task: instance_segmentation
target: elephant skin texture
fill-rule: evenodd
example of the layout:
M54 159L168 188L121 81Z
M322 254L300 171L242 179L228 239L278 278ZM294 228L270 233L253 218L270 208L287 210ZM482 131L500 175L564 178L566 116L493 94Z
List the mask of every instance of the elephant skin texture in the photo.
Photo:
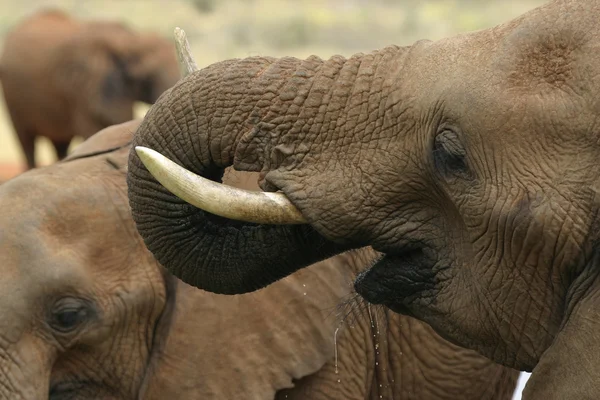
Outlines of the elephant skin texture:
M226 294L244 293L262 288L306 266L349 249L370 246L384 255L358 275L354 288L368 301L423 321L448 340L508 367L532 372L523 399L600 399L600 169L600 133L597 121L600 114L600 0L556 0L493 28L464 34L434 42L425 40L406 47L390 46L370 53L324 60L314 56L305 59L257 57L219 62L189 75L156 103L135 134L134 145L151 148L199 175L218 181L222 168L260 172L259 184L264 191L281 191L299 211L308 224L258 226L215 219L169 193L148 172L135 151L130 152L128 179L130 204L137 227L149 249L166 268L186 282L209 291Z
M510 399L519 372L497 365L472 351L459 348L438 337L427 325L411 318L348 300L354 275L377 255L370 249L362 249L327 260L284 279L259 292L236 296L218 295L193 288L170 275L155 261L136 231L127 200L125 175L130 142L139 120L107 128L83 143L63 162L24 173L0 186L0 204L5 212L0 215L0 266L2 270L0 312L3 322L0 331L0 399L310 399L314 400L381 399ZM250 188L257 176L240 176L228 172L225 179L233 185ZM347 306L337 307L346 300Z
M174 44L155 34L134 32L122 24L108 21L79 21L58 10L48 9L31 15L22 21L6 35L3 52L0 58L0 78L7 108L25 156L29 169L35 167L34 150L36 137L47 137L52 143L59 159L65 158L71 140L77 136L85 138L108 126L132 120L134 101L154 103L161 94L176 83L180 76Z

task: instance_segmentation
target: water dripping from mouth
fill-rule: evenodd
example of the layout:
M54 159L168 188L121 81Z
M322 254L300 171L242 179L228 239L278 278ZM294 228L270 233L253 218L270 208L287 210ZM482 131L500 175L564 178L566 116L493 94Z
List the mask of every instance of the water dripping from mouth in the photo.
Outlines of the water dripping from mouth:
M335 329L334 336L334 349L335 367L335 373L337 374L339 373L338 366L338 361L337 342L337 334L339 330L339 327Z

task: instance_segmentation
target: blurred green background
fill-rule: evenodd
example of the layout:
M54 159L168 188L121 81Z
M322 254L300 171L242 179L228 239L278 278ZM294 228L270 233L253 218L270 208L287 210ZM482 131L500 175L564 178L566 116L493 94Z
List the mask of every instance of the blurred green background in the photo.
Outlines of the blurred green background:
M347 56L357 52L368 51L391 44L408 45L419 39L436 39L462 32L487 28L506 21L545 2L541 0L432 0L428 1L410 0L21 0L0 0L0 49L5 34L22 18L44 7L58 7L79 18L117 20L141 30L152 30L171 38L174 27L178 26L186 30L197 64L202 67L223 59L259 55L304 57L315 54L325 58L335 54ZM3 103L0 98L0 180L20 171L24 162ZM36 158L45 164L55 161L45 139L39 139L41 145L36 146ZM147 107L141 104L136 112L142 116Z

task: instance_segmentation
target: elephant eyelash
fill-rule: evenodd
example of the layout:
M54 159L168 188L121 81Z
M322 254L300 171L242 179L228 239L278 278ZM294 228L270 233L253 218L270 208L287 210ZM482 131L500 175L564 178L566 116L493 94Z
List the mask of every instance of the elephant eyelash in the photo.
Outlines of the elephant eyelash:
M66 297L60 299L54 303L48 313L48 324L56 334L63 335L73 335L82 329L95 315L94 307L86 300L73 297Z
M436 169L446 178L461 177L467 179L473 178L466 160L466 150L461 142L457 133L446 128L435 137L433 147L433 158Z

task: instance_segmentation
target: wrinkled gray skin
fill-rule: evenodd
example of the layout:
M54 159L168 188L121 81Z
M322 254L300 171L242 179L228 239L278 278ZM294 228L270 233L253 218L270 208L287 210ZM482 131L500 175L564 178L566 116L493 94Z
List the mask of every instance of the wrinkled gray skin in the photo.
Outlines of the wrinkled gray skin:
M301 271L257 293L236 297L217 295L190 287L164 271L144 246L135 229L126 198L125 168L132 133L140 121L134 121L105 129L82 144L65 162L28 172L0 186L0 208L11 211L0 214L0 315L0 399L160 399L302 399L323 400L374 399L510 399L518 372L493 363L479 355L446 342L421 322L385 311L352 307L341 310L349 316L340 324L336 307L351 289L352 277L376 256L368 249L345 254ZM229 175L230 184L253 189L251 177Z
M221 169L232 164L237 170L260 171L263 190L281 190L307 219L310 225L230 227L170 195L147 172L134 151L130 156L128 183L133 216L147 246L170 271L190 284L220 293L239 293L258 289L305 266L345 250L369 244L386 255L357 279L356 288L367 300L426 321L442 336L507 366L533 372L524 394L525 399L567 399L600 398L600 262L598 249L600 161L598 118L600 111L600 1L557 0L497 27L433 42L423 40L408 47L393 46L347 59L336 55L329 60L257 57L220 62L188 76L158 101L138 129L134 144L152 148L201 175L217 180Z
M80 21L56 9L48 9L34 13L21 21L7 33L0 58L0 76L6 105L29 168L35 167L34 150L36 138L41 136L51 140L59 160L65 157L71 140L76 136L87 138L105 127L132 120L134 101L153 103L167 89L176 83L180 76L173 43L153 33L135 32L121 23L109 21Z

